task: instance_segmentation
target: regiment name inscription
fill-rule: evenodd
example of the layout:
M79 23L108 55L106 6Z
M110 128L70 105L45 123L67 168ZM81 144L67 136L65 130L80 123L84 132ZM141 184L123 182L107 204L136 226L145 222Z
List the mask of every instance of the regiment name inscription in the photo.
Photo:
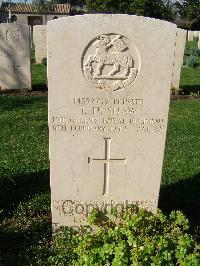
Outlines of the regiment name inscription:
M116 132L126 131L130 128L134 128L137 132L144 133L148 133L152 132L163 133L165 125L164 119L156 116L149 115L148 117L142 116L139 111L143 110L144 100L142 99L125 99L115 98L111 99L107 98L74 98L72 101L75 110L76 107L76 112L79 117L70 117L64 114L61 116L52 116L50 122L54 131L68 131L72 133L83 132Z

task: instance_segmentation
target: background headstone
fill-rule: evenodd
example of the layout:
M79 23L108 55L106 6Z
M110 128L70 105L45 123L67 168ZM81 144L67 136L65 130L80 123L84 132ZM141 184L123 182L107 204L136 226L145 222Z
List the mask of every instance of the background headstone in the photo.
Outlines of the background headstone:
M197 37L195 38L199 37L200 31L194 31L194 37Z
M11 89L27 89L31 90L31 66L30 35L30 29L28 25L14 23L10 24L6 23L2 23L0 26L0 63L1 61L0 68L0 90Z
M43 58L47 58L47 30L46 25L37 25L33 27L33 36L35 48L35 57L36 63L41 63Z
M188 31L188 41L193 41L194 37L194 31Z
M181 68L183 64L184 55L186 40L187 31L181 29L177 29L176 45L175 50L174 64L172 82L172 88L180 89L179 88L180 82Z
M157 208L165 143L175 47L177 25L162 21L141 17L125 15L83 15L48 22L48 71L49 105L50 158L52 220L54 225L61 225L76 226L85 224L87 215L92 208L97 206L102 209L117 205L123 207L128 203L136 203L140 206L153 211Z

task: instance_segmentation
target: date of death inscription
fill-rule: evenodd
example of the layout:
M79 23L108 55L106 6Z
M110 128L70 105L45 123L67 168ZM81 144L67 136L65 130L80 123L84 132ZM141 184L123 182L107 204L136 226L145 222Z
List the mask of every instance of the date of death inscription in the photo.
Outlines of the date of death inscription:
M58 132L66 132L74 134L87 133L89 132L94 133L115 133L124 132L129 130L133 130L139 133L157 133L162 134L165 130L166 125L166 121L162 117L158 117L155 115L146 114L143 109L144 105L143 99L114 98L110 99L104 98L73 98L71 107L54 115L49 118L49 126L53 131Z

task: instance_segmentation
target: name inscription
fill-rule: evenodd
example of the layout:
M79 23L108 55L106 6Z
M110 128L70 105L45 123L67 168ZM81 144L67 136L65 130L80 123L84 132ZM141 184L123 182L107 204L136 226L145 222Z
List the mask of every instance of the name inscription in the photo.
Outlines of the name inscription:
M50 125L54 131L59 132L68 132L74 134L78 133L91 132L115 133L124 132L130 129L134 129L138 133L163 133L165 128L165 122L163 118L158 117L154 117L150 115L147 116L141 115L143 108L144 103L143 99L123 98L73 98L72 103L76 112L76 116L62 115L54 116L50 118Z

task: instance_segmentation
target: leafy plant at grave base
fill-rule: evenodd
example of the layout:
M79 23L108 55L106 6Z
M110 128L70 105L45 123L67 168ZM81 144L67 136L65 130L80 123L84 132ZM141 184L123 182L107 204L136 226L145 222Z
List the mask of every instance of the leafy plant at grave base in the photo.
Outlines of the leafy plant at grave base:
M197 40L198 42L199 38L198 36L194 36L193 38L196 42Z
M180 88L171 87L171 94L174 95L179 95L184 94L183 90Z
M46 66L47 64L47 58L43 58L41 61L42 64Z
M199 91L196 93L191 92L190 95L192 98L198 98L199 100L200 96L200 91Z
M33 198L32 198L26 202L20 202L14 212L14 218L24 218L24 219L32 217L36 217L41 215L50 213L50 197L49 193L43 193L35 195Z
M160 210L155 214L139 208L136 206L130 206L125 210L118 211L114 208L111 215L96 209L89 216L88 221L93 227L88 226L80 228L80 230L76 231L70 228L63 228L54 238L51 250L52 255L48 259L48 265L84 265L93 266L110 265L114 266L143 265L200 265L200 246L196 239L188 234L189 225L188 221L180 211L172 211L168 218Z
M198 59L198 57L193 55L189 55L191 56L186 57L184 61L184 65L188 67L193 67L193 68L197 65Z
M198 56L196 57L200 56L200 49L197 48L193 48L189 50L190 55L194 56Z

